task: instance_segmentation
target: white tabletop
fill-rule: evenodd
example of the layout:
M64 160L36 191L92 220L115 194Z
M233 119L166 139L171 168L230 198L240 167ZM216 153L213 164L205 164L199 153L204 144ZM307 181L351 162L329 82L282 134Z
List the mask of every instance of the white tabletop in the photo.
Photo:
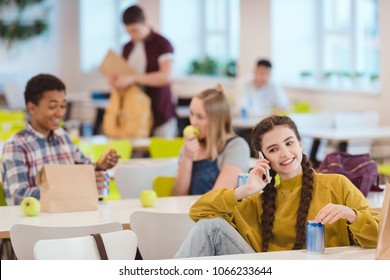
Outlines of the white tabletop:
M299 132L302 137L307 137L325 140L342 142L343 141L371 140L390 140L390 126L379 126L377 127L368 128L360 129L362 128L339 129L325 129L303 128L305 127L299 128Z
M28 217L23 214L20 206L8 206L0 207L0 238L5 238L9 237L9 229L15 224L23 224L47 226L78 226L98 224L116 221L121 223L125 228L129 228L129 217L132 212L139 210L165 212L182 213L187 213L192 205L200 196L176 196L174 197L168 197L158 198L153 207L147 208L142 207L139 199L118 200L110 201L105 201L99 202L98 210L92 211L69 212L63 213L45 213L41 212L38 216L32 217Z
M240 254L218 256L191 258L197 260L261 260L375 260L375 253L376 249L365 249L360 247L354 246L346 246L344 247L330 247L325 249L325 253L321 254L310 254L305 251L307 250L292 250L288 251L268 252L262 253Z

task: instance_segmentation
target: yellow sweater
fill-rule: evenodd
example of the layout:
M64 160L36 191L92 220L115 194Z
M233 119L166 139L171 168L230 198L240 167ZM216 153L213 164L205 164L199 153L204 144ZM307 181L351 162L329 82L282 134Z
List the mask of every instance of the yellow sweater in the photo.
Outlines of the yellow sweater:
M307 220L314 219L319 210L329 203L346 205L351 208L357 213L356 219L351 225L344 218L332 224L325 224L325 247L347 246L356 244L365 247L376 247L379 223L379 213L372 210L362 193L343 175L314 173L313 190L311 203L309 209ZM255 251L260 252L262 243L261 230L262 198L261 194L255 194L238 202L234 194L234 189L221 189L206 193L193 205L190 211L191 218L195 221L205 218L222 217L235 227L248 243L253 247ZM275 218L272 232L274 237L270 240L268 251L292 250L296 239L296 218L299 206L302 178L302 174L288 180L281 181L280 185L274 186L277 190ZM348 239L351 231L353 240Z

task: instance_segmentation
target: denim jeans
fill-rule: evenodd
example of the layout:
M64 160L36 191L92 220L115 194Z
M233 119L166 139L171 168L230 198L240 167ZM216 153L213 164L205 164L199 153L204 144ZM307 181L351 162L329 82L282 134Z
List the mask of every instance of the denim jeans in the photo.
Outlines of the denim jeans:
M214 218L210 219L200 219L192 229L181 246L178 252L176 253L175 258L195 257L204 256L225 255L232 254L255 253L254 249L247 243L237 230L233 227L223 218Z

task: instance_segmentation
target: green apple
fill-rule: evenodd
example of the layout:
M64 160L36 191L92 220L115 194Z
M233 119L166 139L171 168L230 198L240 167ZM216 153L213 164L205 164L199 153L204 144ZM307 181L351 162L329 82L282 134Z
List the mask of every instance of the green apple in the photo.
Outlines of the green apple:
M199 129L192 125L189 125L185 127L183 131L183 136L186 137L190 136L191 135L195 135L197 137L199 134L200 133Z
M140 200L143 207L152 207L154 204L157 198L157 194L156 193L154 190L145 190L141 192L140 196Z
M21 204L22 212L27 216L35 216L39 214L41 209L41 205L39 201L36 198L32 197L27 197L23 199Z

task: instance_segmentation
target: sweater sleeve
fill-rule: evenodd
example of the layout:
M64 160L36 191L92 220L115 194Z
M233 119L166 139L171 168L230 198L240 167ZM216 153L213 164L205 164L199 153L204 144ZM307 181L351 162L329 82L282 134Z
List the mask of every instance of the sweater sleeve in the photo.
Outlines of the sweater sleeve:
M221 217L225 219L231 223L234 217L233 212L233 208L237 206L238 202L234 194L234 189L219 189L210 191L199 198L191 208L189 213L191 218L195 221L206 218L210 218Z
M347 225L352 234L354 242L362 247L375 248L377 245L377 240L379 228L379 219L380 215L379 212L375 211L370 208L369 204L366 199L360 191L345 177L341 175L341 184L345 186L345 190L344 194L345 198L345 205L353 209L356 213L356 220L352 223L347 223Z

